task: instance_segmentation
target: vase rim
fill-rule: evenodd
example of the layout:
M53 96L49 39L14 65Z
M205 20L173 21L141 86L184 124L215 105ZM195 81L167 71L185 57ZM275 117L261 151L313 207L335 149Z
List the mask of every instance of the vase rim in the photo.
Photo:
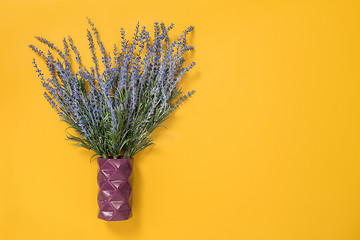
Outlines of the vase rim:
M111 158L105 158L99 157L96 159L109 160L123 160L121 159L125 160L129 160L134 158L133 157L127 158L115 158L117 159Z

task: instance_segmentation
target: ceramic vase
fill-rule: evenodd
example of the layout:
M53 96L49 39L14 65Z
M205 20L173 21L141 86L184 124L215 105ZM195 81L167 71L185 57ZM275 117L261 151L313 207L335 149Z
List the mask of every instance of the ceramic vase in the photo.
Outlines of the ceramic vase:
M99 187L98 199L99 211L98 218L107 221L121 221L129 219L132 215L132 196L133 162L133 158L123 159L108 159L98 158L99 171L98 172L97 179Z

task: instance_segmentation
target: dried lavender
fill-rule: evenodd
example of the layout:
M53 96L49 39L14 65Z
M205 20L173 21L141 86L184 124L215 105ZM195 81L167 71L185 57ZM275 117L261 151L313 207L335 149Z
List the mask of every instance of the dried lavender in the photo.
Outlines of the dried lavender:
M178 39L171 43L168 33L175 26L171 24L168 28L162 23L154 23L154 37L151 42L149 33L145 27L136 26L135 33L131 40L126 39L124 29L121 29L121 42L118 47L115 43L113 53L107 52L101 40L97 29L92 21L88 19L91 30L87 30L87 37L94 65L88 69L82 62L80 55L71 37L63 40L63 50L57 47L53 43L42 37L34 37L49 48L49 52L45 53L32 45L28 46L44 60L52 78L46 78L33 59L33 64L45 90L44 95L46 99L59 115L61 119L69 124L77 132L77 136L68 133L67 138L75 142L75 144L93 151L98 155L104 158L129 158L153 143L151 136L154 130L161 125L180 104L194 94L194 90L183 96L179 83L184 74L194 66L194 62L187 66L183 67L185 52L194 48L191 46L187 46L186 37L193 30L192 26L186 29ZM95 49L95 42L99 48L102 56L101 62L104 66L104 71L100 74L100 68ZM78 70L74 72L71 68L70 49L74 54Z

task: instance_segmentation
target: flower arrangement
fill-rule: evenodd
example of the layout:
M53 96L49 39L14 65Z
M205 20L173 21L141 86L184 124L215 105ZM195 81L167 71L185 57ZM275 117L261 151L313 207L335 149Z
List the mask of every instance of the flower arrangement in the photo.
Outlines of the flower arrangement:
M45 53L32 45L28 46L44 60L50 74L50 78L46 78L33 59L33 64L45 90L44 96L63 121L69 124L78 134L67 133L67 138L77 145L93 151L98 155L105 159L129 158L153 143L152 134L154 130L162 124L178 106L195 92L193 91L183 94L178 84L184 74L194 66L194 62L183 68L185 52L194 48L187 45L187 35L193 30L192 26L186 29L176 41L170 41L168 33L175 26L171 24L168 28L162 23L154 23L154 37L151 42L149 33L145 27L140 28L139 22L135 29L135 34L131 40L125 39L125 30L121 28L121 46L114 45L113 53L106 51L104 45L100 39L98 31L93 22L87 19L92 31L87 30L90 51L92 55L93 67L87 68L83 65L80 55L71 37L63 40L63 51L45 38L34 37L50 49ZM77 63L77 70L73 71L70 56L71 50L74 55ZM95 50L96 43L101 53L103 66L99 63Z

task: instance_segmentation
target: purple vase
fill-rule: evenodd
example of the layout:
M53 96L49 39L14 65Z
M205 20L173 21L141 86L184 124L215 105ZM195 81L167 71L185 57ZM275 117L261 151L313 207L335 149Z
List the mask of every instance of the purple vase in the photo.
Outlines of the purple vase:
M98 218L107 221L120 221L128 219L132 216L132 178L133 158L125 159L108 159L98 158L99 170L97 179L100 190L98 194L98 199L99 211Z

